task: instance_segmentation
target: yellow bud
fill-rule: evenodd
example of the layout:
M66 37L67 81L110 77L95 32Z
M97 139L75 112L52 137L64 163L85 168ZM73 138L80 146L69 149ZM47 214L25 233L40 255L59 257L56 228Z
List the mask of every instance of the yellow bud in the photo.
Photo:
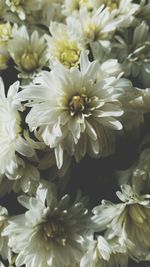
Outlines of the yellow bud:
M0 24L0 43L7 42L11 37L12 33L12 29L10 23L3 23L5 24Z
M24 70L30 72L34 70L38 67L39 63L38 57L37 53L33 52L34 53L28 52L24 52L26 53L23 53L21 57L20 62L21 65Z
M93 23L89 23L91 24L88 24L86 29L85 30L85 36L89 39L93 40L94 41L98 40L100 36L100 27L99 27L95 24Z
M77 66L79 63L80 54L80 50L78 48L76 43L74 42L67 42L67 40L63 41L57 43L57 48L58 52L57 56L60 62L68 68L70 68L74 66Z

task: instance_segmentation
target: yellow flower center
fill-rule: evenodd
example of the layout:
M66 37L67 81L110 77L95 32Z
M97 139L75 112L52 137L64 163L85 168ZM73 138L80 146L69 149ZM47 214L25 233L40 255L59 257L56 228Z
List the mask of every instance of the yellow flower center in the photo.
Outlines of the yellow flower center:
M78 48L76 43L74 42L67 42L67 40L60 42L57 45L58 54L57 56L60 62L68 68L70 68L74 66L77 66L79 63L80 54L80 50Z
M93 7L89 2L89 0L72 0L70 7L71 11L78 10L82 7L84 6L90 11L94 10L93 9Z
M36 52L24 52L21 57L20 62L21 65L24 70L30 72L34 70L38 67L39 64L38 55Z
M85 30L85 36L89 39L93 40L94 41L98 40L100 37L100 27L97 27L99 26L93 23L89 23L91 24L88 24Z
M3 43L8 41L11 37L12 33L12 29L10 23L3 23L5 24L0 24L0 44L4 44Z
M115 9L118 9L119 5L118 0L108 0L110 1L106 1L106 4L107 6L110 10L111 11Z
M89 0L80 0L80 7L85 6L87 7L89 11L92 11L93 10L93 6L89 3Z
M68 105L69 103L69 109L71 113L71 117L72 116L76 114L84 112L87 106L90 102L90 99L84 94L80 94L82 95L76 95L74 96L70 99Z

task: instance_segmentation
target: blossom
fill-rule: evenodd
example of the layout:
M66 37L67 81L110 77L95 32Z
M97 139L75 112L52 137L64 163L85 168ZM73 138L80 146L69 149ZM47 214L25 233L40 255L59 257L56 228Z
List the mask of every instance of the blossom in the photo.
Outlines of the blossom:
M70 32L74 38L78 38L78 40L84 44L88 44L97 41L103 44L105 40L110 40L112 37L112 35L119 26L122 21L120 18L114 18L109 11L109 9L104 7L102 4L97 10L91 13L85 8L80 9L78 16L70 16L67 18L67 22L68 28Z
M19 201L28 211L21 215L15 216L9 220L9 225L4 229L3 235L9 236L9 245L16 254L17 252L16 265L17 267L25 264L27 267L32 266L46 267L50 266L54 267L63 266L61 267L72 266L76 266L80 261L83 249L84 237L85 233L89 226L89 216L87 210L82 202L82 199L78 199L72 204L70 198L67 194L59 200L52 185L44 182L39 185L37 190L36 197L20 196Z
M93 234L89 236L87 244L87 251L84 255L81 260L80 266L83 267L97 267L101 266L106 267L123 267L128 266L128 261L129 257L128 252L128 248L132 249L136 249L135 248L133 244L126 236L124 230L123 230L122 234L117 238L113 238L112 240L108 240L105 238L105 234L104 232L104 237L99 234L95 233L93 238Z
M8 91L7 96L5 96L5 92L4 85L2 79L0 79L0 126L1 124L0 133L0 144L1 148L0 159L0 172L1 174L8 173L12 173L18 164L17 158L16 156L16 152L24 156L31 157L34 155L34 149L28 146L28 144L24 138L22 136L21 118L22 106L19 100L17 100L17 96L19 88L19 82L17 82L10 86L9 90Z
M97 240L92 240L92 238L90 238L89 242L89 246L87 252L83 257L81 260L80 266L83 267L96 267L101 266L106 267L108 266L108 262L110 258L111 251L110 247L108 243L102 236L98 236Z
M1 175L0 180L0 196L1 198L6 195L12 192L16 193L20 193L21 192L26 193L29 195L34 195L39 184L40 176L39 170L33 165L24 161L18 157L17 160L18 165L16 169L15 170L14 169L12 174L8 173L4 174L6 175Z
M115 0L101 0L101 4L103 3L109 10L115 19L115 17L119 17L122 19L122 23L119 25L122 27L129 27L132 23L135 18L134 15L135 15L138 10L139 12L140 6L137 4L133 3L133 0L127 0L125 5L125 3L124 0L119 0L121 1Z
M8 43L8 48L10 55L14 61L16 65L16 67L20 73L19 73L18 77L26 79L31 78L45 66L47 61L46 52L46 45L44 37L40 37L38 32L34 30L30 36L28 32L26 26L21 26L20 28L16 27L14 27L13 32L13 37Z
M100 7L100 4L101 0L65 0L64 2L63 9L63 13L67 16L71 15L77 12L77 13L84 7L85 7L89 10L87 11L94 11L92 10Z
M119 184L127 184L127 183L134 187L134 188L138 194L143 193L149 193L150 191L150 149L146 148L148 149L143 150L139 156L138 160L128 169L126 170L117 172L117 176L119 180Z
M118 96L117 92L121 86L121 88L131 88L132 86L128 80L114 77L113 76L105 79L95 80L99 73L99 65L97 61L89 62L87 55L83 53L80 59L80 70L76 67L69 69L66 68L60 64L56 64L51 72L41 72L40 76L35 79L31 85L25 86L23 91L19 93L19 98L22 99L33 100L28 105L32 107L26 118L26 122L29 124L30 130L34 132L37 138L42 139L44 143L54 149L58 168L61 168L63 161L63 151L66 151L70 156L74 155L77 161L80 161L84 156L87 153L94 157L106 156L113 153L115 141L115 130L122 130L122 125L117 118L123 114L122 105L118 100Z
M78 66L80 58L81 49L83 49L81 45L74 39L69 36L69 33L66 25L61 23L51 22L49 30L50 30L51 36L50 35L46 35L45 37L47 41L48 47L48 56L50 59L51 64L56 60L60 61L62 64L69 68L74 66Z
M126 33L125 32L123 37L121 36L116 37L118 41L118 42L115 46L114 44L114 49L115 55L117 52L117 56L120 63L122 63L122 66L126 76L129 76L131 73L133 77L139 77L139 81L141 81L144 86L148 87L149 85L150 62L150 55L149 51L150 45L150 41L149 26L144 22L143 22L137 26L134 30L130 29ZM130 41L130 36L132 36L132 38Z
M9 259L10 257L10 250L8 246L8 238L3 236L2 237L2 233L7 224L8 216L8 212L6 208L2 206L0 206L0 254L4 260Z
M150 216L150 195L138 195L135 190L128 185L121 185L122 192L117 191L117 195L123 203L115 204L106 201L102 201L102 204L98 206L93 209L94 217L93 215L93 220L97 225L97 231L101 231L106 230L105 234L105 238L108 240L121 236L123 231L125 231L126 239L131 241L135 246L137 250L128 248L131 257L141 260L147 255L149 250L150 234L149 226Z
M17 13L17 14L21 20L25 20L26 18L26 13L31 13L29 12L34 11L40 9L42 3L41 2L43 1L39 0L32 0L28 1L20 0L6 0L6 4L10 9L13 12Z

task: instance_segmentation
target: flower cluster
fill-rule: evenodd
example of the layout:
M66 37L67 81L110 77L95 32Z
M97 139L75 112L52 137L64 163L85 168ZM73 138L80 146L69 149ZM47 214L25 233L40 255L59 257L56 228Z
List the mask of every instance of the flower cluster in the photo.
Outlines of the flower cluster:
M0 267L118 267L149 266L150 256L150 135L149 129L150 115L150 0L144 0L35 0L0 0L0 153Z

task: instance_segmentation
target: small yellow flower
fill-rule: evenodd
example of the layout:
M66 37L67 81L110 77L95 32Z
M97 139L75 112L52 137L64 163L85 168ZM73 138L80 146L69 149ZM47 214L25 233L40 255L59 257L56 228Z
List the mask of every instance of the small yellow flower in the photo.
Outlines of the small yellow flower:
M119 5L118 1L116 0L108 0L110 1L105 1L107 6L109 9L111 11L115 9L118 9Z
M70 67L77 66L79 63L80 55L80 51L76 43L68 40L61 40L56 43L56 45L57 51L56 56L62 64L66 66L68 68L72 68Z
M39 62L38 55L36 52L24 52L21 56L20 63L23 69L30 72L37 68L39 66Z
M12 34L12 28L10 24L11 23L2 23L4 24L0 24L0 45L3 45L4 44L11 38Z

